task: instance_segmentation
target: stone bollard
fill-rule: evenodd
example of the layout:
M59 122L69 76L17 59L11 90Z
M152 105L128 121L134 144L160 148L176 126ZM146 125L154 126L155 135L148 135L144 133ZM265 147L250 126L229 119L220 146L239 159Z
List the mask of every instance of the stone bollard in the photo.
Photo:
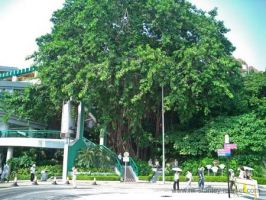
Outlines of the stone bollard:
M34 182L33 180L32 185L38 185L37 176L35 174L34 178Z
M54 179L52 183L53 185L57 185L56 176L54 176Z
M17 181L17 176L15 176L14 181L15 182L11 185L15 187L18 186Z
M93 185L97 185L95 176L94 179L94 180L92 184Z
M65 183L66 184L70 184L69 179L69 177L67 177L67 179Z

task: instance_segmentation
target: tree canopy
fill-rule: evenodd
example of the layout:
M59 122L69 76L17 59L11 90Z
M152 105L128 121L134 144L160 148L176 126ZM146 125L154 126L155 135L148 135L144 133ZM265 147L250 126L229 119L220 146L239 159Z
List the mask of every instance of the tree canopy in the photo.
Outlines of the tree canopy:
M106 124L109 134L109 143L118 151L127 149L134 153L139 148L144 148L147 142L138 143L135 141L149 141L149 136L156 137L160 131L161 87L165 87L165 106L173 124L185 124L201 115L201 119L215 114L218 110L226 113L240 83L240 64L231 56L234 48L224 34L229 31L222 22L216 19L217 10L215 9L207 13L197 9L185 0L168 0L160 1L156 0L136 1L126 0L120 1L108 1L66 0L63 8L55 12L51 20L54 25L52 32L37 39L39 49L33 56L38 67L39 75L43 84L47 85L47 91L55 104L60 104L71 97L78 101L82 100L89 109L94 107L100 124Z

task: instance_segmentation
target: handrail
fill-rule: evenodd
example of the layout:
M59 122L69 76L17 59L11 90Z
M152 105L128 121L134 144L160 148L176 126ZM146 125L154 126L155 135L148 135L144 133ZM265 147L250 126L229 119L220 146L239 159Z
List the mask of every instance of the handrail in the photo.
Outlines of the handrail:
M58 130L1 130L0 133L0 137L18 137L35 138L60 138L60 131Z
M99 146L86 138L83 138L84 142L85 142L86 146L93 145L91 146L95 146L93 147ZM89 145L87 145L87 144L88 144Z
M132 168L136 175L137 177L138 175L138 167L135 162L130 156L129 158L129 162Z
M103 145L98 145L103 149L111 155L112 155L113 159L117 160L116 161L116 166L119 172L120 172L120 176L122 176L123 172L123 169L121 164L120 161L115 153L111 150L105 146Z
M15 70L10 71L0 74L0 79L8 78L14 76L21 76L21 75L30 73L36 71L37 67L33 67L35 66L27 68L26 68Z

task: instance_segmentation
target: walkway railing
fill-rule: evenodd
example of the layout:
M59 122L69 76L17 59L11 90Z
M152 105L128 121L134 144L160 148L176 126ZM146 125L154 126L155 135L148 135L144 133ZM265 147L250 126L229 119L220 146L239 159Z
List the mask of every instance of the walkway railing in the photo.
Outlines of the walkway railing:
M118 156L111 150L105 146L103 145L99 145L102 150L109 154L116 163L116 167L120 174L121 177L123 173L123 169L119 159L118 160Z
M58 130L1 130L0 133L0 137L18 137L35 138L45 138L56 139L60 139L60 131Z
M22 69L14 70L10 71L0 74L0 79L8 78L14 76L20 76L26 74L31 73L35 71L36 71L37 68L33 66L34 67L30 67Z
M138 175L138 168L134 160L130 157L129 160L130 165L135 173L137 177Z

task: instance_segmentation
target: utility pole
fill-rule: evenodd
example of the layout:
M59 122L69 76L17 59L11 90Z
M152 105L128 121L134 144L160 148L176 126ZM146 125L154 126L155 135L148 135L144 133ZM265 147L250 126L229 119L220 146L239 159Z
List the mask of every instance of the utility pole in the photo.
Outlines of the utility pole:
M165 143L164 139L165 137L164 122L164 88L162 85L162 180L164 185L165 181Z

